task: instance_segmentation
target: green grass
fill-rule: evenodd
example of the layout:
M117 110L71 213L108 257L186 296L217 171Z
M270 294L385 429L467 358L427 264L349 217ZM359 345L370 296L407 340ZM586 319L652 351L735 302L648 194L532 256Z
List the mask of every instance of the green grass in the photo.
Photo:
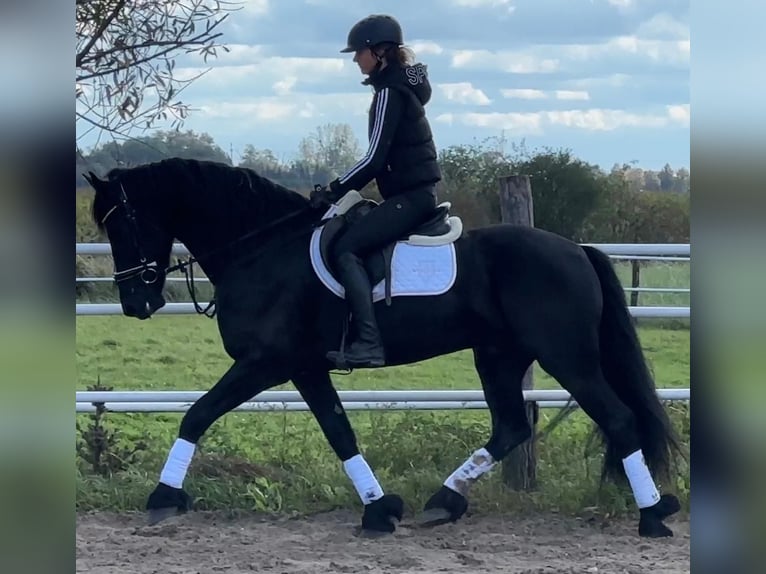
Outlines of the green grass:
M200 508L223 508L308 512L340 507L358 507L358 498L310 413L285 413L231 413L220 419L203 438L185 484ZM77 390L84 390L98 381L117 390L205 390L215 383L231 363L221 347L215 322L198 316L158 316L144 323L121 317L82 317L77 318ZM387 491L403 494L410 510L417 509L470 452L484 443L489 435L488 412L476 411L402 412L348 412L361 448ZM513 493L502 484L499 470L481 480L471 493L474 511L544 509L571 512L599 504L604 512L620 513L634 508L629 490L610 487L599 492L600 451L584 456L590 421L578 411L538 445L538 489L530 493ZM94 448L78 448L77 481L77 508L141 509L154 484L177 431L182 414L136 414L108 413L102 417L105 428L114 434L102 456L103 473L94 472L91 462ZM461 352L412 365L332 376L338 389L480 389L470 352ZM645 325L640 328L641 341L660 387L687 387L689 383L689 330L665 329ZM685 404L669 406L684 440L688 440L689 413ZM688 499L688 469L682 467L674 484L662 487L678 492L685 504ZM558 384L536 367L535 388L558 388ZM92 423L92 415L78 415L81 440ZM545 428L555 409L541 409L540 428Z

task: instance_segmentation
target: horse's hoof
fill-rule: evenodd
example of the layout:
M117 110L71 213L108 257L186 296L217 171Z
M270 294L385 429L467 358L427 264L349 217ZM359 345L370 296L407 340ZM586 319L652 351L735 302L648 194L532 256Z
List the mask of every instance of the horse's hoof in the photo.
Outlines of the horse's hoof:
M371 539L377 539L387 537L392 535L394 531L382 531L372 530L360 528L358 534L358 538Z
M169 518L183 514L177 507L168 507L170 508L151 509L148 511L147 524L149 526L153 526Z
M422 527L433 527L445 524L451 521L451 512L444 508L431 508L420 513L417 517L417 524Z
M679 511L681 507L680 503L675 495L662 495L660 501L652 506L640 510L639 533L641 537L655 538L668 537L672 537L673 533L667 526L663 524L663 520Z
M362 521L361 535L368 538L377 537L394 532L403 515L404 503L400 496L393 494L389 494L369 504L365 505Z
M457 521L464 515L468 508L468 501L463 495L450 489L443 485L426 503L424 507L424 511L418 516L418 523L422 526L430 527Z
M147 500L146 509L148 512L148 521L149 525L153 525L173 516L183 514L192 509L192 499L183 489L173 488L160 482Z

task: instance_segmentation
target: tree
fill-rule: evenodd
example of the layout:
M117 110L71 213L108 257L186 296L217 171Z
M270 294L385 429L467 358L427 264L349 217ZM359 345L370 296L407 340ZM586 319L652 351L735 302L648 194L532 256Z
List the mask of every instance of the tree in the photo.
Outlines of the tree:
M279 161L270 149L263 150L257 149L251 144L247 144L244 149L238 166L250 168L268 177L267 173L275 173L283 171L284 167Z
M586 219L601 203L605 195L608 178L598 168L573 157L569 151L542 151L516 167L517 173L529 175L531 180L535 216L535 226L551 231L571 239L578 239Z
M209 57L216 57L218 46L215 41L221 34L215 31L228 15L221 15L226 9L219 0L143 0L139 2L123 0L76 0L76 119L91 127L122 135L140 125L147 130L159 119L166 120L169 114L175 117L172 127L179 127L188 113L188 106L177 100L177 95L197 77L182 79L174 75L175 55L181 53L198 53L206 63Z
M242 153L238 166L252 169L262 176L272 180L277 183L296 190L310 189L310 185L308 181L303 181L291 166L280 162L271 149L257 149L251 144L247 144Z
M688 193L690 185L690 173L687 169L682 167L677 170L676 174L676 178L674 184L673 191L679 193Z
M659 191L661 188L661 182L657 172L649 171L644 171L644 185L643 189L647 191Z
M83 186L87 184L82 177L83 172L93 170L103 175L115 167L130 167L161 160L170 157L179 157L193 159L215 161L230 164L231 160L208 133L198 134L190 130L184 132L172 130L155 132L150 136L145 136L129 139L123 142L111 141L97 147L87 155L78 156L76 164L76 186Z
M690 241L690 203L688 194L672 194L656 191L636 191L629 189L626 183L615 179L607 192L607 199L597 211L593 213L584 226L586 230L582 241L600 243L682 243ZM631 286L636 289L640 284L640 271L642 264L640 260L631 260L632 275ZM632 291L629 303L634 306L638 305L638 291Z
M439 163L443 176L438 189L440 200L449 201L455 213L459 213L468 229L500 222L499 187L499 178L516 173L513 161L496 142L486 140L480 144L464 145L454 145L439 151Z
M672 191L674 186L675 180L675 175L674 171L670 165L666 163L662 170L658 174L658 178L660 182L660 190L664 192L668 192Z
M346 124L328 124L317 127L313 133L302 139L299 145L299 160L310 173L321 174L329 174L324 177L336 177L341 175L349 169L360 159L361 153L359 144L350 125Z
M584 227L585 231L582 241L588 242L645 243L669 243L688 242L690 238L690 199L688 195L645 191L637 192L614 180L608 188L601 206L589 216Z

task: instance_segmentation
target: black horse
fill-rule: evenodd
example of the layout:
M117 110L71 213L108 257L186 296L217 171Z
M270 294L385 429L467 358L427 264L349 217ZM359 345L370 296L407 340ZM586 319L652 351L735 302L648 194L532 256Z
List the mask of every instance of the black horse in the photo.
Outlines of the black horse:
M469 486L532 435L520 382L534 360L559 383L595 422L605 441L604 477L629 483L640 511L639 534L652 537L673 536L662 520L681 509L676 496L658 493L651 475L667 477L679 446L644 359L620 284L607 255L543 230L502 224L464 232L443 203L430 221L389 248L369 256L369 270L377 286L375 306L389 365L400 365L471 348L493 424L490 439L451 474L427 502L420 523L432 525L458 520L466 511ZM95 190L92 214L97 225L108 234L123 313L144 320L165 304L162 293L174 239L184 243L215 287L215 310L223 344L234 363L218 382L187 411L159 482L146 503L152 523L191 508L191 500L181 485L198 440L218 418L266 389L291 381L305 400L364 503L362 527L365 531L392 532L403 511L403 501L396 494L384 494L357 447L355 436L331 380L326 352L337 349L347 334L347 307L330 274L323 275L323 253L359 212L376 206L353 192L330 209L312 208L308 199L249 170L216 163L175 158L128 169L114 169L102 180L91 172L87 178ZM433 276L419 292L406 280Z

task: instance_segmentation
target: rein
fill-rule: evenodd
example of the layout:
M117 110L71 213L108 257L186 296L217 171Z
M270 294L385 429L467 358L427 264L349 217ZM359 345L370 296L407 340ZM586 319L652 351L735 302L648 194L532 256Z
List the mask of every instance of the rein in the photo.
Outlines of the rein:
M225 245L209 251L197 257L190 256L187 260L177 259L178 263L174 265L167 267L164 272L166 275L174 271L179 271L183 272L186 284L196 312L211 318L215 317L216 311L214 308L215 304L215 296L210 300L207 306L203 309L196 299L196 290L194 282L193 267L194 263L211 255L229 248L236 244L273 229L289 220L310 212L313 208L308 206L289 213L279 218L260 228L246 234Z

